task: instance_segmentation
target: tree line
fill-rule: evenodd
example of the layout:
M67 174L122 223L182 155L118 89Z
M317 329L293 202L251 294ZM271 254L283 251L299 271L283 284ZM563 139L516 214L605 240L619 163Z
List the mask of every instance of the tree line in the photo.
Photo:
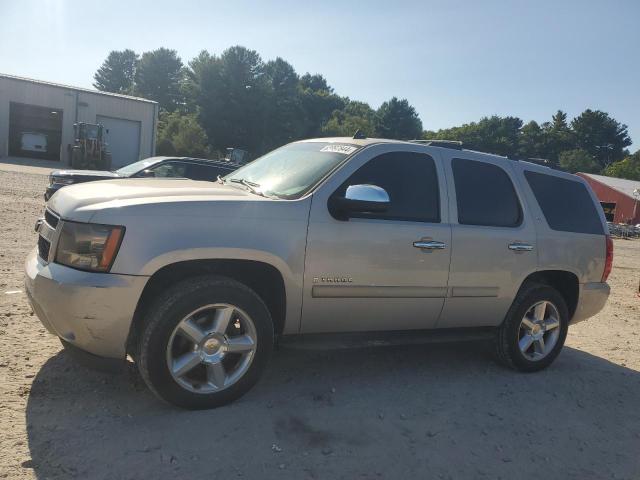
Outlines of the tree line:
M462 141L467 148L523 159L542 159L571 172L584 171L640 180L640 150L631 156L627 148L632 143L626 126L602 111L588 109L570 121L560 109L546 123L523 122L520 118L493 116L456 127L434 131L424 131L417 110L405 99L391 98L375 109L367 103L338 95L321 74L298 74L290 63L279 57L265 62L256 51L234 45L218 55L203 51L185 65L175 50L161 48L139 55L132 50L112 51L94 75L94 86L99 90L139 96L157 101L160 108L157 154L206 157L218 155L228 147L244 148L254 157L288 142L304 138L334 136L352 136L357 129L367 136L398 139L442 139Z

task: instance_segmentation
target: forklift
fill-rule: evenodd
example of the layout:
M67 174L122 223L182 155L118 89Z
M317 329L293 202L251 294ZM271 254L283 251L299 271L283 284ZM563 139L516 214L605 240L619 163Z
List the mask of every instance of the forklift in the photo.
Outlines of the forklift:
M92 124L81 122L74 124L74 144L71 148L71 168L78 169L111 170L111 153L107 150L108 145L106 144L104 134L109 132L100 124Z

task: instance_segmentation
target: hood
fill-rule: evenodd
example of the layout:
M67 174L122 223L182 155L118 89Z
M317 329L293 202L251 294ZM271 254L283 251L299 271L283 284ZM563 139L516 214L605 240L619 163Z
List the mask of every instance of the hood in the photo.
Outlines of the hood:
M56 177L90 177L113 178L118 178L122 176L117 173L109 171L95 170L80 170L66 169L64 170L56 170L51 172L51 176Z
M64 218L77 221L88 222L96 212L106 209L119 209L132 206L142 206L152 204L156 207L161 207L161 204L172 204L186 202L198 202L218 200L225 201L240 201L269 200L238 187L205 181L198 181L182 179L150 179L107 180L95 183L85 183L70 185L58 191L48 203L48 207Z

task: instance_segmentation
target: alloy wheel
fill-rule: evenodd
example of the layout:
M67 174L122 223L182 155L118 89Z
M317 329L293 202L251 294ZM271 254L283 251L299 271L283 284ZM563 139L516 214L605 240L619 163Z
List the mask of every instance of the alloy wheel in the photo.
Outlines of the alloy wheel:
M531 306L527 311L521 321L518 332L518 343L520 351L525 358L531 361L538 361L546 357L554 348L558 341L560 334L560 317L558 310L554 304L548 301L540 301Z
M236 306L225 304L211 304L199 308L188 314L177 324L167 344L166 359L170 374L180 386L192 392L205 394L222 391L235 383L247 372L255 355L257 344L257 335L255 325L249 316Z

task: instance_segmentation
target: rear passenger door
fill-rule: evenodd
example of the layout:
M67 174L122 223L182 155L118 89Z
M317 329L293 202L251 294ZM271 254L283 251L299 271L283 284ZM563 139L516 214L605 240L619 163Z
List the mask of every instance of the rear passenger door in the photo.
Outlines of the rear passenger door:
M509 160L463 152L449 153L449 160L445 162L450 192L450 212L452 228L452 253L448 296L437 328L494 326L501 323L523 279L537 268L536 235L534 221L523 197L516 188L517 182L515 172Z

